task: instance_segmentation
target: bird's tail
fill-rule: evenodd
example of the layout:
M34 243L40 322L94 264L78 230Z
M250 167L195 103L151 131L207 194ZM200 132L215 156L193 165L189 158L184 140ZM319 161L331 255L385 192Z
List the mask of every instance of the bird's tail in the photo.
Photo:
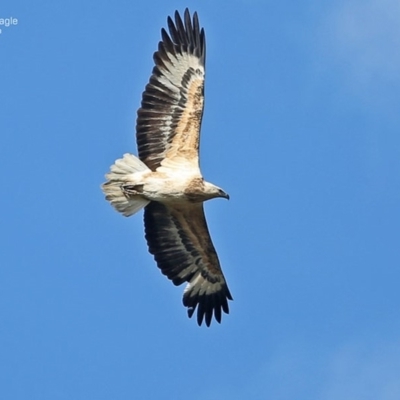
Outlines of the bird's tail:
M114 208L125 216L131 216L147 205L150 202L142 197L143 196L129 194L123 190L123 186L131 184L133 175L136 173L145 171L150 169L134 155L126 153L122 158L117 160L111 167L110 172L106 176L107 181L101 186L106 198Z

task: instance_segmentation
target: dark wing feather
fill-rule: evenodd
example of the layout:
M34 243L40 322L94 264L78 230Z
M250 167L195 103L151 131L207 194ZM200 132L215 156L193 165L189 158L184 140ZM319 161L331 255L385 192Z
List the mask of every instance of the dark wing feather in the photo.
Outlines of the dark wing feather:
M178 12L175 13L175 24L169 16L168 21L169 35L163 28L161 32L162 39L154 56L155 67L143 94L141 107L138 111L136 131L139 158L154 172L161 164L173 168L199 168L198 161L199 138L204 100L205 50L205 39L204 30L200 29L197 13L194 13L192 22L188 9L186 9L183 22Z
M153 254L158 266L163 274L167 276L176 286L188 281L183 297L183 303L188 309L188 314L191 318L197 308L197 321L200 326L205 318L206 326L210 325L213 314L217 321L221 322L222 311L229 313L228 300L233 300L220 267L219 260L209 234L206 222L202 203L192 203L177 205L166 205L156 202L151 202L145 209L144 217L146 237L150 253Z

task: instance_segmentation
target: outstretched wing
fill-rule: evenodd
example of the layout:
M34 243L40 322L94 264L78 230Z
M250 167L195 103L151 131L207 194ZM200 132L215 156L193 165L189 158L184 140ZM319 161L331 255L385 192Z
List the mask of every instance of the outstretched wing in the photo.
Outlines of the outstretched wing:
M178 12L175 13L175 22L168 16L169 34L162 28L162 40L159 44L158 50L154 55L155 66L149 81L143 93L141 107L138 111L136 131L139 157L148 167L154 171L161 165L173 168L199 168L198 156L199 136L203 111L204 95L205 55L205 38L204 29L200 29L197 13L193 14L193 21L188 10L186 8L183 22Z
M145 209L144 217L146 237L150 252L154 257L161 272L177 285L188 282L183 294L183 303L188 309L188 314L191 318L197 307L197 321L200 326L205 318L206 326L210 325L213 316L220 323L222 311L229 313L228 300L233 300L220 267L219 260L209 234L206 222L202 203L192 203L167 206L157 202L151 202Z

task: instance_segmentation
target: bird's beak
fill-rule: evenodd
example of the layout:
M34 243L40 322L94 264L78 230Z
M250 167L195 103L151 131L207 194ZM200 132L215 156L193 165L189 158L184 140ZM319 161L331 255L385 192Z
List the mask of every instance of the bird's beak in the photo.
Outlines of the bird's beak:
M225 193L227 192L221 191L221 197L225 198L225 199L229 200L230 198L229 194Z

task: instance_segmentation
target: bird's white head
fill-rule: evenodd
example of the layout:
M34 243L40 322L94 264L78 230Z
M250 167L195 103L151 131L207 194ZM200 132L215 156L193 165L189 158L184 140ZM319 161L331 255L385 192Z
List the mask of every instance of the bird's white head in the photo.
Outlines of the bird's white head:
M204 181L204 192L207 196L207 199L217 198L218 197L224 198L229 200L230 197L224 190L217 186L208 182Z

